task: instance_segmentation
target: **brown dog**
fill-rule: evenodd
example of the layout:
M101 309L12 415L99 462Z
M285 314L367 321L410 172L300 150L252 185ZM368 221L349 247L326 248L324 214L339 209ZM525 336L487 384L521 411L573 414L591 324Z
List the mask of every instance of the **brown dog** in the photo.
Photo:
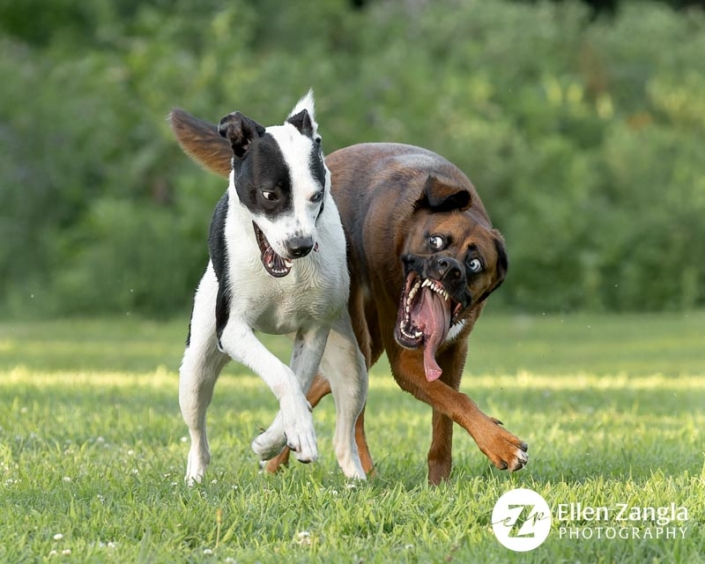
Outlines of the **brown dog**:
M527 445L502 427L499 421L484 414L468 396L458 391L467 353L467 339L481 313L487 297L503 282L508 267L502 236L494 229L476 191L465 175L451 163L428 150L400 144L362 144L342 149L328 156L326 162L332 174L332 192L339 209L348 244L348 260L351 276L349 309L358 342L369 369L386 350L398 386L433 407L433 438L428 456L429 482L436 484L449 477L452 463L452 433L454 421L467 430L487 457L500 469L519 470L528 462ZM211 171L227 177L230 171L231 148L213 126L177 109L171 115L172 127L184 151ZM356 426L356 440L364 469L369 473L372 463L364 433L364 412ZM317 378L307 397L313 406L331 390L325 380ZM272 472L289 457L286 450L266 465Z

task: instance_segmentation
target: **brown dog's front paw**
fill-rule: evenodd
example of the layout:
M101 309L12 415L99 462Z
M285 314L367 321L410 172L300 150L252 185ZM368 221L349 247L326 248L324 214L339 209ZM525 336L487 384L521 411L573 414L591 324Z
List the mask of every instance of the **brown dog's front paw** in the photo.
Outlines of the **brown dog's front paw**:
M499 470L503 470L507 469L511 472L517 471L523 468L528 462L528 445L517 437L502 427L502 423L498 420L494 418L488 418L488 424L483 433L476 440L481 450Z

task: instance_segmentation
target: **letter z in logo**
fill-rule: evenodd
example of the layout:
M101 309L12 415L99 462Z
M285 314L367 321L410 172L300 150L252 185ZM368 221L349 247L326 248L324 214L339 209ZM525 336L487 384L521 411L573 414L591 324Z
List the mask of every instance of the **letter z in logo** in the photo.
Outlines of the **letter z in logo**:
M511 517L505 520L505 524L511 526L509 537L514 538L527 537L534 538L534 528L537 518L537 513L534 511L535 505L509 505L508 508Z
M537 492L527 489L514 489L501 496L495 505L492 515L492 524L495 535L500 543L511 550L521 552L533 550L545 541L550 531L551 523L551 513L548 504Z

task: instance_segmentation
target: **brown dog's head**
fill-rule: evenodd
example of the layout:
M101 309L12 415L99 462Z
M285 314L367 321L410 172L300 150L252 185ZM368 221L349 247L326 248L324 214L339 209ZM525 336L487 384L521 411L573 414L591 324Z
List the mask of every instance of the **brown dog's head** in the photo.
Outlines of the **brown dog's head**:
M413 215L414 228L408 230L402 254L405 282L400 301L395 332L397 343L406 348L424 347L424 366L427 379L431 381L441 376L441 370L435 359L436 352L448 336L452 328L460 330L473 307L484 301L504 280L509 265L502 237L488 222L484 213L473 210L473 194L467 187L431 175L426 183Z

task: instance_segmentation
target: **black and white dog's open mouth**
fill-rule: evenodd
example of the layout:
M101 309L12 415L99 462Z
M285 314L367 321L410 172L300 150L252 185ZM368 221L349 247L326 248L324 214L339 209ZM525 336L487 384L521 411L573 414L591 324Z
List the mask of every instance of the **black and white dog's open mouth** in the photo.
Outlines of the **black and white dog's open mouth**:
M284 277L290 273L293 262L288 259L284 259L273 250L264 234L254 221L253 223L254 230L257 242L261 252L261 260L264 267L270 275L277 278Z

